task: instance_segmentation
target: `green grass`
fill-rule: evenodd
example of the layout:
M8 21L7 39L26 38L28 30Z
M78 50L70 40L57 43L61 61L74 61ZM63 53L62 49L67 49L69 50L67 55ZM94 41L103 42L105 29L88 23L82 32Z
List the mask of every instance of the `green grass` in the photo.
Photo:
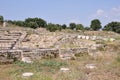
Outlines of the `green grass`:
M106 72L106 76L110 76L108 78L112 76L107 73L110 72L114 75L118 77L118 79L115 79L115 80L119 80L120 79L119 77L120 71L119 73L120 67L119 60L118 60L115 58L109 58L109 60L105 60L107 59L106 56L102 58L102 60L98 61L100 60L92 59L90 56L86 55L77 55L80 57L78 57L74 60L60 60L59 58L57 59L42 59L38 61L35 61L31 64L29 64L21 62L18 61L13 64L7 65L0 65L0 72L1 70L0 76L0 80L88 80L85 78L87 78L86 74L89 73L93 73L93 72L97 74L102 73L100 74L105 74ZM95 63L97 68L98 69L93 70L89 70L85 68L85 65L90 63ZM21 75L25 72L30 72L34 73L34 75L30 77L24 77ZM68 68L71 70L66 72L62 72L61 73L60 68L64 68L62 67ZM105 80L104 77L101 76L101 79L98 79L101 80ZM98 77L100 76L94 75L96 76L93 75L91 76ZM114 78L110 78L109 80L114 80L114 79ZM96 77L96 79L91 79L94 80L98 80ZM109 61L109 64L105 64L108 63Z

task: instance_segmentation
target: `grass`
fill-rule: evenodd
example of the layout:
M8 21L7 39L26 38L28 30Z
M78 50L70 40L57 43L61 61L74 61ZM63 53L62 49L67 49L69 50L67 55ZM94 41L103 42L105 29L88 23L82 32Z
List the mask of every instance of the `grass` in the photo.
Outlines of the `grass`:
M105 56L101 58L99 58L99 60L93 58L87 55L81 55L77 57L76 60L69 60L51 59L42 59L38 61L34 61L34 63L30 64L25 63L21 62L18 61L13 64L5 65L0 65L0 72L1 70L0 76L0 80L87 80L88 77L92 79L93 80L120 80L120 74L119 69L120 71L120 65L119 58L117 58L111 57L107 58L108 55ZM85 65L91 63L96 64L97 69L91 70L85 68ZM24 73L25 72L30 72L34 73L34 75L30 77L22 77L22 73ZM61 73L60 68L64 68L62 67L68 68L71 70L66 72L62 72ZM102 75L105 74L106 76ZM101 78L98 77L100 76ZM92 75L93 74L95 75Z

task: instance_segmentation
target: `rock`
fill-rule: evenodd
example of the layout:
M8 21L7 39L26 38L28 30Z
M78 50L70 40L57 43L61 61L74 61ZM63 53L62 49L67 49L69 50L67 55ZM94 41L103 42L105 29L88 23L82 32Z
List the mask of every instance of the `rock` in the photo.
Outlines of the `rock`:
M103 38L104 41L108 41L108 38Z
M22 61L26 63L32 63L33 61L29 58L31 57L22 57Z
M88 69L95 69L96 68L95 64L87 64L84 66Z
M87 36L82 36L82 39L85 39L86 37Z
M28 77L33 76L33 73L29 72L26 72L21 75L24 77Z
M86 36L86 40L89 40L90 37L88 36Z
M60 68L60 71L65 72L69 71L71 69L67 68Z
M92 40L96 40L97 38L97 36L93 36L92 39Z
M81 39L82 37L82 35L78 35L78 37L76 38Z
M114 38L110 38L110 42L112 42L116 40Z

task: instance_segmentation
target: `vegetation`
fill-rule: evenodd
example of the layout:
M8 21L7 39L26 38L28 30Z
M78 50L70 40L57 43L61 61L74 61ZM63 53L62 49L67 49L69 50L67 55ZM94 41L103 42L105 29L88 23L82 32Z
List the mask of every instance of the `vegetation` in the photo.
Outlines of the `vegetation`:
M26 21L16 21L8 20L8 23L20 26L24 27L28 27L36 29L34 28L38 28L41 27L45 28L47 24L46 21L40 18L28 18L26 19L24 20Z
M62 29L61 25L57 24L55 24L49 23L46 28L48 30L51 32L53 32L57 30L61 30Z
M25 25L28 27L32 25L32 28L42 27L45 28L47 23L46 22L46 21L40 18L29 18L25 19Z
M0 15L0 25L2 25L4 21L4 17Z
M71 30L72 28L72 30L76 28L76 24L74 23L70 23L69 26Z
M66 29L67 28L66 24L64 24L60 27L62 27L62 29Z
M90 29L91 27L91 29L96 31L100 29L102 26L101 27L101 22L97 19L95 19L91 21Z
M81 24L77 24L76 26L76 30L83 30L84 28L85 27Z
M21 62L18 61L13 64L4 65L0 65L0 69L1 73L0 75L0 79L5 80L87 80L87 78L94 80L120 80L119 74L120 74L119 70L120 68L119 60L117 60L114 58L109 56L109 53L101 58L97 59L93 59L93 58L87 55L78 56L76 60L68 60L50 59L44 60L46 59L44 59L33 62L35 63L29 64ZM92 63L96 64L97 69L93 69L91 70L86 68L84 65ZM32 72L34 75L30 77L23 77L22 74L26 72ZM64 72L60 71L60 68L65 68L63 67L71 69L68 71ZM87 75L87 74L91 74L92 75ZM109 74L110 73L112 74Z
M61 31L63 29L79 30L92 30L96 31L102 28L101 23L99 19L95 19L91 21L91 23L90 27L85 27L81 24L77 24L72 22L72 23L69 24L69 26L68 28L66 24L61 24L63 25L50 23L46 24L48 23L44 20L40 18L36 18L38 17L34 18L27 18L23 21L18 20L18 21L7 20L8 23L24 27L29 27L35 29L40 27L45 28L51 32L53 32L57 30ZM120 22L111 22L109 23L103 27L103 30L106 31L113 31L119 33L120 33ZM3 24L4 20L4 17L2 16L0 16L0 24Z
M120 33L120 22L110 22L112 23L108 23L103 29L103 30L108 31L113 31L119 33Z

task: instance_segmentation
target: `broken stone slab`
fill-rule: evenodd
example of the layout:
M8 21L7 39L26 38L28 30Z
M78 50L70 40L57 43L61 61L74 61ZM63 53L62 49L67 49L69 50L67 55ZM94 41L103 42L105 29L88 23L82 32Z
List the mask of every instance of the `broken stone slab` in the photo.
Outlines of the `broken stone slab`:
M33 62L30 57L22 57L22 61L26 63L33 63Z
M85 39L86 37L87 36L82 36L82 39Z
M60 71L65 72L70 71L70 69L68 68L60 68Z
M82 37L82 35L78 35L78 37L76 38L81 39Z
M114 38L110 38L109 41L112 42L116 40Z
M95 69L96 68L96 64L87 64L84 66L88 69Z
M89 40L91 38L88 36L86 36L86 40Z
M96 40L97 38L97 36L92 36L91 38L92 40Z
M34 74L30 72L26 72L21 75L24 77L29 77L34 75Z

